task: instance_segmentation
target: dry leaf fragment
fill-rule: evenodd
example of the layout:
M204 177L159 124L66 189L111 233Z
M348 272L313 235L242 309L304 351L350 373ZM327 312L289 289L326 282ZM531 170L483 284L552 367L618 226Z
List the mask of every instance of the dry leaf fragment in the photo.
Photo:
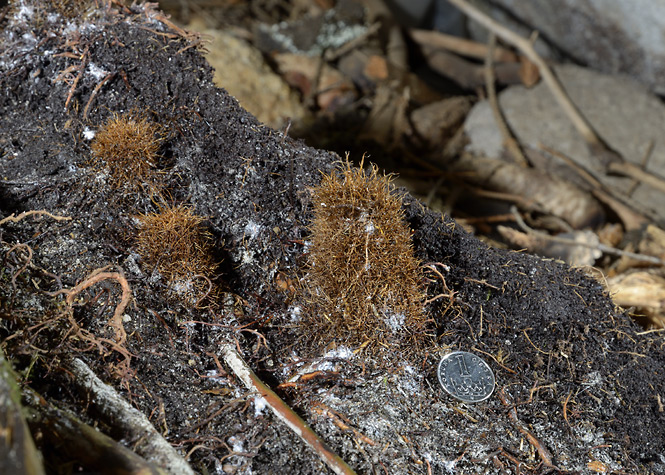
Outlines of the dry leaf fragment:
M606 473L608 472L608 468L606 464L597 460L594 460L587 463L587 466L589 470L594 472L601 473Z
M389 75L388 65L384 57L376 55L371 55L368 59L365 65L364 72L366 76L378 82L379 81L387 79Z
M639 312L644 314L649 317L652 323L658 327L665 328L665 278L656 274L644 271L640 271L629 274L623 274L607 279L609 290L615 303L623 308L636 307Z
M280 72L288 83L299 90L306 97L316 94L317 105L322 109L326 110L336 102L355 99L355 87L351 81L334 68L326 64L320 64L322 59L295 54L286 53L284 54L276 54L273 58L277 64Z
M551 175L541 170L526 168L500 160L465 153L458 161L448 165L450 170L460 173L464 173L465 180L488 190L520 196L533 203L533 208L553 215L562 218L575 229L581 229L594 226L604 220L604 211L597 201L588 193L569 182Z
M639 252L647 255L651 255L662 259L665 258L665 231L662 229L650 223L647 227L643 237L638 246Z
M529 88L537 84L540 80L540 73L537 66L532 62L524 56L520 56L520 64L519 75L521 80L525 87Z
M600 230L598 230L598 236L601 243L607 246L614 247L618 247L623 239L624 235L624 231L622 225L618 223L607 223L602 226Z
M426 147L432 149L443 149L448 141L452 138L463 124L463 122L470 110L472 105L470 97L458 96L431 103L419 108L412 112L411 117L411 121L413 125L413 129L424 142Z
M569 233L558 234L557 238L563 238L570 239L570 244L563 243L558 241L554 242L539 234L529 234L504 226L498 226L497 229L502 236L515 248L526 249L530 252L542 256L560 259L572 266L586 266L593 265L598 258L603 254L599 249L595 248L599 243L598 237L592 231L576 231ZM584 245L576 245L577 242Z

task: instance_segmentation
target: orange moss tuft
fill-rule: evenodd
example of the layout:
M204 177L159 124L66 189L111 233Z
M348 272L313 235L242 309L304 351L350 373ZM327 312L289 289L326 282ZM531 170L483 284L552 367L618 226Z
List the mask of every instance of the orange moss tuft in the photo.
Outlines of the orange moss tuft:
M401 198L391 192L390 177L378 175L376 166L372 166L368 173L361 168L353 168L347 160L340 173L327 174L313 191L314 219L310 226L311 233L305 291L313 307L305 318L307 324L317 328L311 333L346 344L370 346L372 350L418 343L424 335L425 326L424 307L425 291L423 287L420 264L414 255L410 232L403 215Z
M188 301L198 300L201 296L210 291L217 264L212 256L212 237L203 225L204 218L198 216L189 208L182 205L172 207L162 207L158 213L147 214L137 217L141 223L137 237L137 247L139 253L147 264L153 266L165 277L175 292Z
M10 1L8 7L8 17L16 17L22 11L30 16L33 23L37 25L43 25L47 20L47 16L54 11L59 14L68 19L78 18L79 19L85 18L88 14L98 8L101 4L96 0L24 0L20 1Z
M109 170L111 186L116 189L123 189L129 192L135 192L146 186L154 189L154 181L152 173L157 161L161 140L158 136L159 126L144 117L140 117L135 114L128 113L123 115L115 114L109 118L97 133L91 145L92 150L95 157L104 161Z
M57 12L67 18L75 18L84 15L86 11L96 6L95 0L49 0L51 4Z

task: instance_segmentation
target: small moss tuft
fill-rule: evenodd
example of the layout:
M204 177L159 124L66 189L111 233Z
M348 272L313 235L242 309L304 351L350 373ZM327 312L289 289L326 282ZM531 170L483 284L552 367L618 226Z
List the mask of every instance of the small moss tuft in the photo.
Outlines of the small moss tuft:
M316 328L312 333L323 339L330 339L340 344L369 346L370 351L420 343L425 334L424 304L425 292L423 288L420 263L414 256L410 230L404 219L401 197L392 190L390 177L378 175L375 165L367 171L351 166L347 159L340 173L325 175L313 192L314 218L310 228L311 232L307 271L304 288L312 307L305 319L307 324Z
M74 18L83 16L85 12L95 6L96 6L95 0L50 0L50 2L56 11L67 18Z
M212 237L203 225L204 218L195 214L189 207L179 205L174 207L163 206L158 212L138 216L140 226L137 237L137 248L145 263L156 268L166 278L172 290L186 301L194 301L210 291L211 282L214 278L217 264L212 256Z
M97 133L91 145L92 152L97 159L102 159L109 170L111 186L115 189L122 189L128 192L138 191L146 186L153 188L153 173L158 157L161 140L158 136L159 126L146 118L130 113L125 114L115 114L110 118L106 122Z

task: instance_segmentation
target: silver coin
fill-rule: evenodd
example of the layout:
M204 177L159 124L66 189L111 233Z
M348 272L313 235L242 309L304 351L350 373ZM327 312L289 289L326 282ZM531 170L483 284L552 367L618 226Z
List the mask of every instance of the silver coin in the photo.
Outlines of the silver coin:
M463 351L457 351L445 355L440 362L437 371L439 381L445 391L454 397L462 401L474 403L483 401L489 398L493 392L495 385L494 375L488 364L481 358L475 354Z

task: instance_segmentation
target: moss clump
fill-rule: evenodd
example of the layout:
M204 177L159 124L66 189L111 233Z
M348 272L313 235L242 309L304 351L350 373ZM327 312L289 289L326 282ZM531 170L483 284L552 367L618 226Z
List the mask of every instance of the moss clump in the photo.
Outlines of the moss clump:
M50 0L50 2L56 11L67 18L75 18L84 14L88 10L96 6L96 0Z
M164 206L156 213L142 215L138 217L140 224L137 237L137 248L145 263L156 268L165 278L174 292L188 302L199 301L202 296L210 292L217 264L212 255L212 237L203 225L204 218L198 216L189 208L183 205L172 207Z
M48 16L54 12L68 19L76 19L83 20L102 5L101 1L95 0L10 0L8 4L8 18L26 18L33 24L37 26L44 26L46 22L51 22Z
M107 120L97 133L91 145L92 152L97 159L101 159L108 168L110 175L110 184L115 189L120 189L126 192L135 192L147 187L154 190L153 170L156 164L161 141L158 135L160 129L158 125L144 117L140 117L135 114L128 113L124 114L115 114Z
M367 172L361 168L354 168L347 160L340 173L327 174L313 191L314 217L310 227L311 233L305 291L312 307L305 318L307 324L316 327L312 334L344 344L368 346L372 349L382 349L405 345L414 345L423 339L425 327L424 302L425 292L423 288L420 263L414 256L410 230L404 220L401 197L393 192L389 177L378 175L375 165Z

